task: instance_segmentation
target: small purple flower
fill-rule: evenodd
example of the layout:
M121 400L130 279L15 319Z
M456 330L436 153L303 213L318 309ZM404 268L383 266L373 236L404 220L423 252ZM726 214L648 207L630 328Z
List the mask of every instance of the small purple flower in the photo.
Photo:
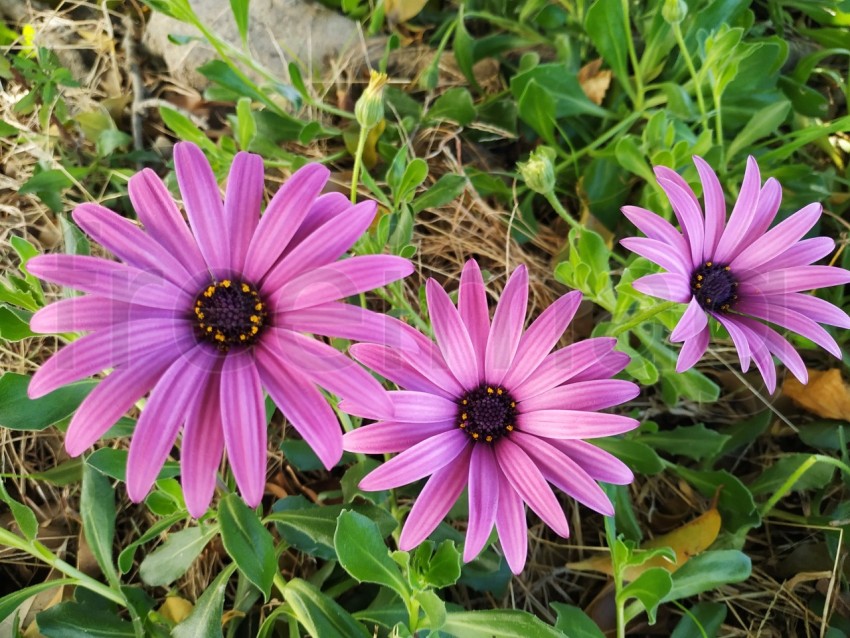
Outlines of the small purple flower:
M338 260L368 228L377 209L371 200L353 206L339 193L320 194L330 174L322 165L310 164L297 171L275 195L260 218L265 174L260 156L239 152L232 163L224 203L210 166L197 146L184 142L174 146L177 179L189 222L189 228L162 181L148 168L130 178L129 193L144 229L99 205L83 204L74 209L74 219L87 233L125 263L93 257L56 254L36 257L27 263L31 274L88 293L48 305L31 319L32 330L44 332L92 331L59 351L35 373L28 388L30 397L39 397L63 385L112 368L80 406L67 429L66 448L73 457L82 453L150 390L130 445L127 473L127 493L135 502L145 498L183 426L180 462L187 509L196 518L206 511L214 491L217 471L225 448L238 488L248 505L257 506L265 486L267 433L263 388L329 469L342 457L342 436L336 416L315 384L343 398L354 397L377 410L391 407L385 391L371 375L331 346L301 333L404 344L403 323L337 300L387 284L411 273L411 262L391 255L370 255Z
M703 159L693 156L703 188L704 213L692 189L674 170L661 166L654 168L657 179L670 201L682 233L652 211L625 205L623 212L647 237L622 239L622 245L669 271L638 278L633 284L635 289L652 296L689 305L669 339L684 343L676 365L678 373L690 369L706 352L710 334L708 316L712 317L727 330L737 350L744 372L753 359L771 394L776 387L776 372L771 355L775 355L804 385L807 381L807 371L799 354L785 338L763 322L768 322L802 335L841 359L841 348L819 323L850 329L850 317L836 306L801 291L850 283L850 271L832 266L810 265L835 249L831 237L802 238L819 220L823 208L817 203L810 204L769 230L781 202L781 186L775 178L768 179L762 187L756 159L749 157L740 193L727 223L724 195L717 176Z
M629 417L596 412L632 399L639 393L635 383L610 378L626 366L630 357L614 350L614 338L592 338L550 353L571 320L582 298L578 291L557 299L523 334L528 292L527 268L519 266L508 281L491 323L483 280L476 261L469 261L462 272L457 309L436 281L428 280L425 293L437 344L417 332L418 354L372 343L352 346L353 356L403 389L390 393L394 411L383 415L348 398L339 406L352 414L380 420L343 435L345 450L374 454L401 452L365 477L359 487L372 491L398 487L430 475L410 513L400 537L399 547L405 551L419 545L435 528L468 485L469 517L463 560L469 561L482 550L495 524L508 563L514 574L522 571L526 560L527 536L524 502L561 536L569 536L568 520L548 482L596 511L612 516L614 507L596 481L627 485L634 475L620 460L581 439L618 434L635 428L639 423Z

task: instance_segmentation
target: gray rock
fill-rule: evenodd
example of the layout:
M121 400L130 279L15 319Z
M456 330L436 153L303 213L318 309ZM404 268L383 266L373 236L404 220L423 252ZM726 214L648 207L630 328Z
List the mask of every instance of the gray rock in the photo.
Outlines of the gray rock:
M249 31L248 42L252 56L282 81L288 81L287 64L295 60L308 69L323 69L327 57L335 55L357 40L357 23L318 4L301 0L251 0L249 7ZM169 41L168 35L200 36L195 27L159 13L154 13L147 24L143 41L150 51L163 57L173 77L177 80L200 90L207 86L208 82L196 68L218 56L205 40L194 40L181 46ZM241 47L239 33L228 2L220 0L192 0L191 4L200 19L210 30L236 47Z

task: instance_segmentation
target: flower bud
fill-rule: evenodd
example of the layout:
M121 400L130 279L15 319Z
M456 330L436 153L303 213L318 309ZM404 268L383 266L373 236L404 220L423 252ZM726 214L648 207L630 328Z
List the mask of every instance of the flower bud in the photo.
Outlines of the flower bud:
M678 24L682 22L686 16L688 11L688 6L684 0L665 0L662 10L662 15L665 21L671 24Z
M383 89L388 80L387 74L377 72L372 69L369 84L356 103L354 111L357 122L364 129L369 130L378 125L383 118L384 114Z
M519 162L517 166L522 178L531 190L544 195L553 192L555 187L555 180L554 161L556 154L553 149L545 146L540 146L532 152L527 162Z

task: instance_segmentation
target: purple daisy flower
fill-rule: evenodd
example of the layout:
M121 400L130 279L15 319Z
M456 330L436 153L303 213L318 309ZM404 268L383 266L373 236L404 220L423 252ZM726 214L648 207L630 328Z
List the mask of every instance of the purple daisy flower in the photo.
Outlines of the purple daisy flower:
M359 487L372 491L398 487L430 475L406 521L398 545L405 551L419 545L435 528L468 485L469 519L463 557L468 562L482 550L495 524L508 564L514 573L520 573L526 561L527 537L524 502L561 537L569 534L567 518L548 482L599 513L613 515L613 506L596 481L627 485L634 475L620 460L581 439L618 434L635 428L639 422L628 417L596 412L636 397L639 389L634 383L609 378L626 367L630 357L614 350L614 338L592 338L550 353L571 320L581 300L580 292L567 293L542 313L523 334L528 292L528 275L524 265L516 269L508 281L491 322L482 275L475 261L468 261L461 276L458 309L435 280L428 280L425 293L437 344L414 330L420 351L414 354L378 344L357 344L351 348L354 357L403 389L390 393L394 411L382 415L352 399L339 406L352 414L380 420L343 435L345 450L374 454L401 452L365 477Z
M224 203L210 166L198 146L184 142L174 148L175 171L189 222L188 226L162 181L148 168L130 178L129 194L144 229L99 205L80 204L72 215L81 228L125 263L93 257L57 254L34 257L27 265L33 275L89 294L53 303L35 314L30 325L37 332L92 331L52 356L33 376L28 393L33 398L111 367L113 371L86 397L69 424L65 445L72 456L81 454L150 390L130 445L127 473L128 495L136 502L145 497L184 426L180 458L186 505L192 516L202 516L211 501L224 449L243 499L252 507L260 503L265 483L267 433L263 388L329 469L342 457L342 436L337 418L316 384L341 397L354 397L377 410L391 407L385 391L369 373L331 346L301 333L405 345L401 322L337 300L390 283L411 273L410 261L390 255L367 255L337 261L367 229L377 210L373 201L352 205L339 193L320 194L330 174L322 165L310 164L297 171L275 195L260 218L264 187L264 167L260 156L239 152L232 163Z
M688 305L670 340L684 343L675 366L679 373L691 368L706 352L710 335L708 316L712 317L727 330L737 350L744 372L753 359L771 394L776 387L776 372L772 359L772 353L805 385L808 373L799 354L785 338L763 322L772 323L802 335L841 359L841 348L819 323L850 328L850 317L836 306L801 291L850 282L850 271L835 267L810 265L833 251L835 242L827 237L801 239L819 220L823 208L817 203L810 204L769 230L781 202L781 186L775 178L768 179L762 187L757 161L749 156L741 191L727 223L724 195L717 176L702 158L694 156L704 195L704 214L692 189L674 170L661 166L654 168L658 182L668 197L683 233L678 233L670 223L649 210L625 205L623 212L647 237L622 239L623 246L657 264L669 272L644 276L633 282L634 288L645 294Z

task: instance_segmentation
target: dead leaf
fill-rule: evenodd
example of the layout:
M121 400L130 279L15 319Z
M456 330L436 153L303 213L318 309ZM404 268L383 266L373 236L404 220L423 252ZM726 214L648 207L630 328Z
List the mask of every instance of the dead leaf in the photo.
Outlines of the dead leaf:
M578 77L579 84L589 100L600 106L604 99L611 82L612 73L609 69L601 70L602 59L597 59L586 64L579 70Z
M190 615L194 606L190 601L179 596L168 596L157 611L166 619L175 624L179 623Z
M720 530L721 518L717 509L712 508L698 517L668 533L657 537L643 544L642 549L648 550L669 547L674 550L677 560L675 564L659 556L626 570L625 579L632 582L642 573L651 567L661 567L673 573L691 558L708 548L715 540ZM604 554L583 561L567 564L568 568L580 571L598 571L612 576L613 570L610 555Z
M384 5L386 18L392 23L406 22L419 14L427 2L427 0L385 0Z
M804 385L790 375L782 386L783 393L792 399L795 404L816 415L824 418L850 421L850 385L844 382L839 369L833 369L825 371L808 370L809 380L808 385Z

